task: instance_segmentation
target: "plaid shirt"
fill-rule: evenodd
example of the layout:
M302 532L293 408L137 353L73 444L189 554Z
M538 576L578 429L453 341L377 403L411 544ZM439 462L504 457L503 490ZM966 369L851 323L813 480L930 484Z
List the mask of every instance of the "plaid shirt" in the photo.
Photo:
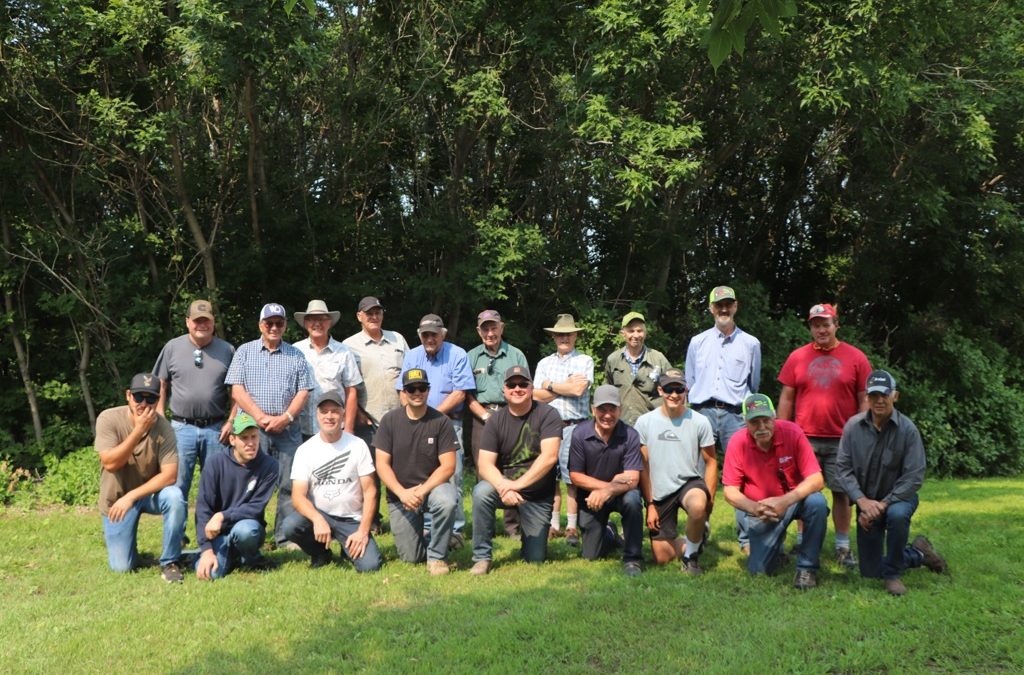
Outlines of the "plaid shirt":
M316 419L316 401L322 393L330 391L340 391L343 402L346 398L345 388L357 386L363 382L354 354L348 347L329 336L328 344L319 352L312 344L311 339L307 338L296 343L294 347L302 352L310 366L314 379L314 388L301 415L301 427L303 434L310 436L319 432L319 426Z
M227 385L241 384L261 410L270 415L282 415L299 391L313 389L314 385L307 362L302 353L292 345L282 341L276 350L270 351L260 338L246 343L238 348L225 379Z
M563 357L556 353L541 359L537 365L534 380L535 386L540 386L546 380L550 380L554 384L564 382L573 374L583 374L592 385L594 378L594 364L592 358L579 352L575 349ZM563 420L576 420L590 418L590 391L589 386L580 397L570 397L557 395L549 404L556 409Z

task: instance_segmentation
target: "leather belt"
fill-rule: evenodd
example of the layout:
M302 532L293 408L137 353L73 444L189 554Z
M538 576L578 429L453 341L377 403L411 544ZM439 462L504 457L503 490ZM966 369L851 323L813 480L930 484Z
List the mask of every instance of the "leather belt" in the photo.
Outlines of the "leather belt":
M565 427L581 423L587 420L584 418L578 418L580 419L563 420L563 427Z
M180 417L172 414L171 419L185 424L200 427L205 427L214 424L220 424L223 419L211 418L196 419Z
M705 408L710 408L723 409L735 414L739 415L742 411L740 406L723 402L713 398L698 404L692 404L692 407L698 410Z

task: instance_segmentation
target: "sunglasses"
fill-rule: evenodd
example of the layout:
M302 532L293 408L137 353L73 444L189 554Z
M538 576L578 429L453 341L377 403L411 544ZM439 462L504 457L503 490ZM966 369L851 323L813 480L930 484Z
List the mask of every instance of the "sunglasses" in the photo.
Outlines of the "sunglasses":
M201 367L203 362L203 351L200 349L196 349L193 353L194 359L194 363L196 367Z
M416 385L411 385L404 387L404 391L411 394L414 393L426 393L429 389L428 385L419 384Z
M505 385L509 390L521 389L525 390L530 388L531 383L526 381L516 381L514 382L506 382Z
M666 387L662 387L663 391L667 394L684 394L687 390L685 387L676 385L671 385Z
M277 320L275 321L267 320L263 322L270 328L283 328L287 323L283 320Z
M142 403L144 402L151 405L155 404L159 401L159 396L155 394L147 393L136 392L131 394L133 398L136 403Z

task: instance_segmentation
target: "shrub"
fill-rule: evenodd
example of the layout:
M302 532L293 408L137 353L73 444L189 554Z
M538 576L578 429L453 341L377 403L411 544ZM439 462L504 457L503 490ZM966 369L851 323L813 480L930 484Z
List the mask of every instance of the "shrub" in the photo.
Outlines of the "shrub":
M51 454L44 458L46 472L39 490L39 497L45 503L86 506L95 504L98 498L100 468L96 453L90 445L70 453L61 458Z

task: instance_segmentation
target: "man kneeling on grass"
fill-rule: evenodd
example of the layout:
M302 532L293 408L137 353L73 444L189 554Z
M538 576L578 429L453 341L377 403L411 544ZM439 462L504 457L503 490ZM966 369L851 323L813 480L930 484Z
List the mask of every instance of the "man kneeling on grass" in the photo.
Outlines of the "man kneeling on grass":
M336 538L341 545L341 553L351 561L358 572L376 571L381 567L382 559L375 541L369 533L377 506L377 490L374 479L374 469L367 444L343 429L343 403L338 391L331 391L321 394L315 407L320 431L297 449L291 471L293 512L285 518L282 531L286 539L294 542L311 557L311 567L316 568L328 565L332 561L331 541Z
M533 400L533 382L528 367L516 365L505 370L503 393L508 405L498 410L488 419L480 443L478 465L479 481L473 491L473 575L483 575L489 572L492 559L496 509L503 506L518 508L520 520L521 556L528 562L542 562L546 559L549 526L556 487L555 467L562 439L563 420L552 406Z
M798 518L804 521L803 539L797 554L797 570L793 586L804 591L817 585L816 573L819 568L820 550L824 540L829 510L821 490L824 485L823 477L812 447L802 430L793 422L777 419L772 401L764 394L752 394L743 401L742 413L747 429L733 435L726 451L723 481L725 498L736 510L744 512L749 535L750 553L747 563L749 572L774 574L786 561L783 551L786 529L793 520Z
M259 553L266 531L265 510L279 479L279 462L260 449L259 425L248 413L240 413L234 419L229 437L230 451L209 453L201 476L196 507L196 532L201 553L196 563L196 574L199 579L211 580L221 578L238 566L260 569L269 568L269 562Z
M125 393L127 405L107 409L97 417L95 445L102 466L99 501L110 568L116 572L131 572L138 563L137 542L138 521L141 513L161 514L163 518L163 544L160 562L162 579L170 583L182 583L183 576L178 566L186 516L186 503L180 489L176 486L178 463L175 434L169 422L155 411L160 393L160 381L153 373L139 373L132 378L130 387Z
M373 442L377 455L377 471L382 482L386 485L390 524L400 559L410 563L420 563L426 560L429 573L433 576L448 574L450 570L447 560L458 504L458 491L449 481L456 468L456 440L454 428L449 417L426 404L430 387L426 372L419 368L411 368L401 377L407 405L390 411L383 416ZM430 513L432 520L428 543L424 536L424 513Z
M907 547L911 519L919 503L918 492L923 482L926 465L923 441L914 423L894 408L899 396L894 377L885 370L876 370L869 375L866 388L869 404L868 410L851 418L844 427L837 456L837 473L844 490L857 507L857 544L861 577L883 578L885 588L891 595L902 596L907 590L901 579L903 570L924 565L936 573L946 571L946 561L934 550L926 537L920 535ZM883 543L887 550L883 559Z

